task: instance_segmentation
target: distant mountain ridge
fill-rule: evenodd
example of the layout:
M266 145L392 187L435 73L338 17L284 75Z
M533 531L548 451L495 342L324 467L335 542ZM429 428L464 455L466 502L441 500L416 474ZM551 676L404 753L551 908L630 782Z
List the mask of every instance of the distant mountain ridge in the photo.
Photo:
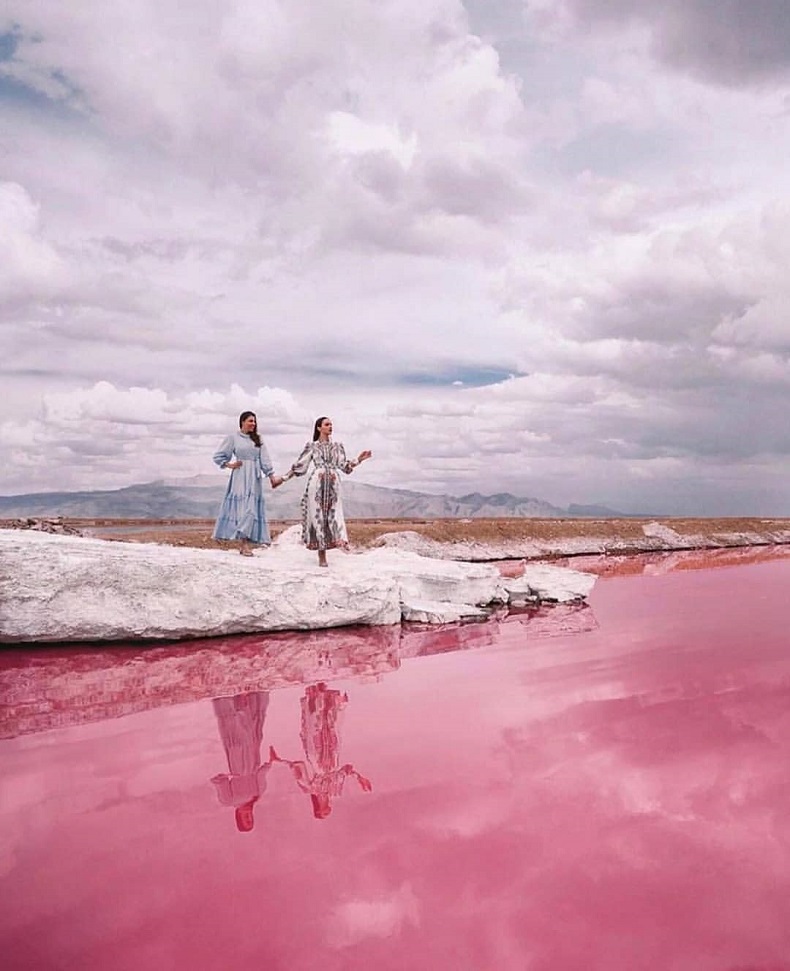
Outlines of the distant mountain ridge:
M35 516L160 519L171 518L214 518L226 487L224 476L199 475L186 479L165 479L114 490L39 493L0 497L0 518ZM573 505L564 510L540 499L517 497L505 492L487 496L476 492L458 497L379 487L346 479L344 483L344 503L346 515L352 518L432 519L437 518L571 518L624 517L622 513L599 506ZM302 488L298 483L265 493L269 518L273 520L299 519Z

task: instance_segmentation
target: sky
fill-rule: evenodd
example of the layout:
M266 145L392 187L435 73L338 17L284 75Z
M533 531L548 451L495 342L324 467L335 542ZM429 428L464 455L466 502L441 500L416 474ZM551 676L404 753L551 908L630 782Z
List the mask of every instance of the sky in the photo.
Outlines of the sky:
M278 471L292 463L318 415L329 415L350 454L371 447L375 457L356 475L373 485L455 495L508 492L555 503L600 503L628 513L790 516L790 272L790 5L784 0L195 0L4 0L0 28L0 494L106 488L213 472L212 453L245 408L253 409Z

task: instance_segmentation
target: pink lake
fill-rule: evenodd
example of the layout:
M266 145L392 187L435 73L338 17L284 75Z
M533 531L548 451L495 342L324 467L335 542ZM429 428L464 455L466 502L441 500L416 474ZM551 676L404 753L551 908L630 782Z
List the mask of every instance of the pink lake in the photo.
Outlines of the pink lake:
M587 608L549 608L453 628L355 629L154 647L7 649L0 653L0 939L3 968L81 971L303 971L605 971L788 971L790 957L790 552L771 549L571 563L601 573Z

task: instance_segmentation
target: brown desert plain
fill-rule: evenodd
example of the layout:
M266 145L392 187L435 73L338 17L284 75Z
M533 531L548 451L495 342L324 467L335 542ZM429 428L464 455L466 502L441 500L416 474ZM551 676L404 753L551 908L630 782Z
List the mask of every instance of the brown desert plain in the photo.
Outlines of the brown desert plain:
M423 519L352 519L347 522L351 544L360 549L375 546L384 534L408 531L441 543L476 543L497 545L517 542L558 543L563 540L604 539L616 547L621 540L635 553L644 538L646 551L653 548L642 529L647 523L658 524L671 530L680 538L688 539L688 546L727 546L770 545L786 541L790 531L790 518L739 517L711 518L634 517L601 519L551 518ZM64 519L58 521L64 526L94 537L126 542L158 543L191 548L226 548L233 544L212 539L213 520L201 519L146 520L134 519ZM269 527L274 538L295 521L272 521ZM0 520L0 528L19 525L19 520Z

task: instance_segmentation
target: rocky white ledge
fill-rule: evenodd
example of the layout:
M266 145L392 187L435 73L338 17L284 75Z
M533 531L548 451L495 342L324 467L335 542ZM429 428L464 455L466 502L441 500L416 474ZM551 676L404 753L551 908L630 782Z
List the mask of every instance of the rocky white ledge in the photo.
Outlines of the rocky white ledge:
M571 602L585 599L595 582L595 576L553 567L527 566L525 576L507 580L493 566L429 558L410 551L384 548L357 553L329 552L329 569L318 568L316 556L299 545L297 527L285 532L272 547L246 559L233 552L126 543L17 530L0 530L0 642L98 641L140 638L175 639L268 631L320 629L351 625L391 625L404 619L436 624L480 616L482 607L511 602Z
M631 528L618 532L616 520L603 524L600 534L559 536L553 539L533 537L495 540L490 542L472 541L437 541L414 531L406 530L383 534L378 543L387 548L418 553L423 556L471 562L511 559L537 559L542 557L676 551L790 544L790 529L777 527L773 520L766 520L763 527L750 531L716 530L695 534L681 534L666 523L655 521L640 523L638 533Z

